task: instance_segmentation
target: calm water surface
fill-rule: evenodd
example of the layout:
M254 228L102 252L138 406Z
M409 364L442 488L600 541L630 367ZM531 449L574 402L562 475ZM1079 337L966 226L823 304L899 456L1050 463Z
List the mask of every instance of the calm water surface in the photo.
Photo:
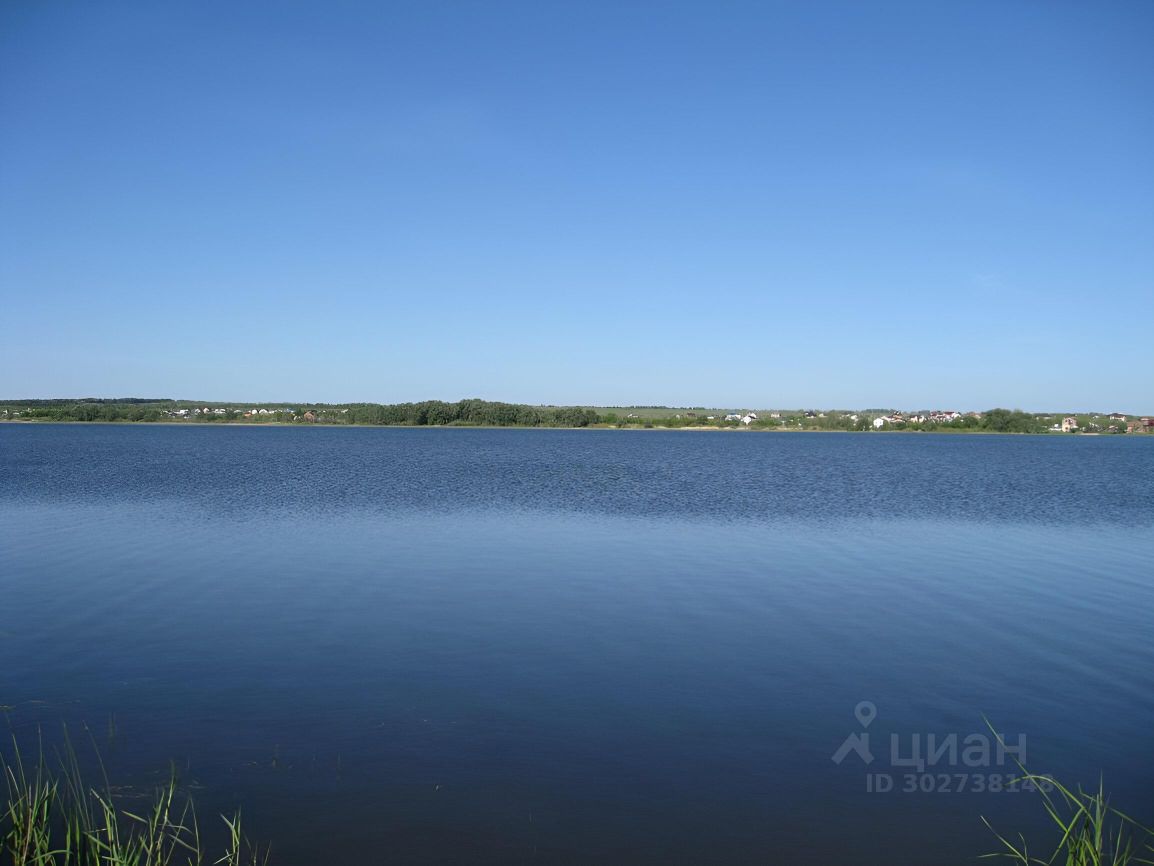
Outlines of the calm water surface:
M0 695L17 736L88 723L116 776L145 790L175 758L204 815L243 806L252 833L273 843L274 863L969 863L994 846L980 815L1011 832L1037 830L1042 807L1030 792L902 792L905 767L892 765L891 735L905 758L918 740L985 733L983 714L1014 740L1025 734L1030 768L1093 784L1102 772L1118 806L1154 820L1154 438L755 434L749 433L11 425L0 425ZM830 759L850 734L869 733L873 761ZM949 766L943 757L934 773L1011 774L1013 767ZM866 772L891 774L896 791L867 793ZM877 708L867 730L853 710L863 700Z

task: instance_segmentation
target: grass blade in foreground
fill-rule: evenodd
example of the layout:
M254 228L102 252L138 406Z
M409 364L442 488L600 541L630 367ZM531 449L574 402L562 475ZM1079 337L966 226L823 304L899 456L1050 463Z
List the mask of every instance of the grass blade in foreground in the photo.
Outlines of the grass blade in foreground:
M27 766L14 739L14 757L11 763L0 761L6 787L6 803L0 813L0 845L14 866L199 866L206 861L192 799L181 794L175 772L156 790L150 807L142 815L118 809L106 779L103 791L88 787L81 779L75 754L69 744L58 775L51 772L44 761L42 746L35 767ZM263 855L243 836L239 813L231 818L221 816L229 831L224 853L213 863L228 866L262 866L268 862L267 851Z

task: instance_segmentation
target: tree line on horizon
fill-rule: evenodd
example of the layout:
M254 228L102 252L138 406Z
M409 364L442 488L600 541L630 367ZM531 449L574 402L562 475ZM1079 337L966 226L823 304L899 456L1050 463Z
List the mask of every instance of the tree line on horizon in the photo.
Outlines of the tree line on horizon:
M597 410L589 407L535 406L472 398L451 402L434 400L391 404L250 404L244 409L209 403L139 398L84 398L78 399L0 400L0 420L28 420L67 422L154 422L177 420L199 423L315 423L384 426L457 426L582 428L591 426L684 428L689 427L744 427L743 423L704 415L704 410L690 411L668 409L668 417L622 415L619 407ZM889 430L1020 433L1048 433L1054 416L995 407L980 414L968 414L949 422L911 421L885 427ZM802 429L836 431L871 431L873 413L830 412L818 415L812 412L781 412L778 417L760 417L749 425L755 429ZM256 406L275 407L271 414L251 415ZM207 414L201 411L207 406L216 408Z
M442 401L425 401L414 403L388 404L359 404L340 410L339 415L345 423L398 426L443 426L560 427L581 428L600 422L600 416L592 409L577 407L542 407L481 400L473 398L450 403ZM333 417L331 411L321 410L320 415L326 419Z
M355 404L338 406L310 404L298 404L287 407L292 412L260 416L247 416L241 409L227 409L221 413L199 413L186 416L187 420L200 423L314 421L327 423L390 426L486 426L509 427L586 427L602 421L596 410L580 407L540 407L474 399L464 399L453 403L435 400L394 404ZM170 419L176 409L204 406L186 401L163 401L86 399L77 401L59 400L2 401L0 407L12 407L23 420L98 422L156 422Z

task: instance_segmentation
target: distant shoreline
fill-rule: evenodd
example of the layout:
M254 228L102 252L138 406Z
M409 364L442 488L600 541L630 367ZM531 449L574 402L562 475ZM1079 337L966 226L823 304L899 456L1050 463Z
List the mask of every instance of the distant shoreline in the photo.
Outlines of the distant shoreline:
M249 428L435 430L508 430L619 432L680 432L788 434L937 435L983 435L1028 436L1074 438L1089 437L1112 438L1151 438L1141 434L1061 433L1054 431L1033 432L999 431L980 429L942 429L930 430L908 429L840 430L835 429L695 426L673 427L654 425L591 425L583 427L449 424L433 425L346 424L321 422L256 422L234 421L207 422L185 421L63 421L34 419L0 419L0 425L114 427L184 427L197 429L238 427Z
M438 400L392 404L225 404L127 397L6 401L0 400L0 422L129 423L261 426L302 426L457 427L465 428L746 430L765 432L902 432L1062 434L1154 434L1154 418L1126 413L1034 413L998 407L965 413L951 409L831 409L681 408L654 406L616 407L533 405L469 398L450 403Z

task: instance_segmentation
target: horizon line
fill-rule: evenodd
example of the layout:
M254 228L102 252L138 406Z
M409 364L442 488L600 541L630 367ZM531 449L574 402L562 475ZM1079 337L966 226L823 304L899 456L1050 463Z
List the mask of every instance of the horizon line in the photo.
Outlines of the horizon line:
M548 408L709 410L723 410L740 404L748 411L827 411L904 411L895 404L870 406L822 406L818 404L795 407L748 403L723 405L637 403L629 404L585 403L546 403L500 400L477 397L468 397L451 400L432 398L386 402L372 400L330 401L282 400L204 400L185 398L122 396L112 397L87 396L41 397L0 398L0 404L13 404L38 402L167 403L185 403L214 406L240 404L255 406L345 406L376 405L385 406L436 402L450 404L476 399L482 402ZM1114 410L1028 410L1008 405L995 405L980 409L949 409L963 414L1005 409L1033 414L1108 415L1114 414L1142 416L1148 413ZM928 405L916 408L929 409Z

